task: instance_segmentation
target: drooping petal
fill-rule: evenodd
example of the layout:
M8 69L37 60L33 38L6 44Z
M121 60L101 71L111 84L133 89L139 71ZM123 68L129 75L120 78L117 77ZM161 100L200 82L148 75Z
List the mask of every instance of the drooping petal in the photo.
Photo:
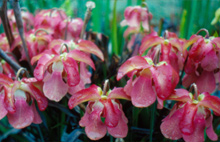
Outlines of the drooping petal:
M88 137L92 140L96 140L100 139L105 136L105 135L107 131L106 125L101 121L101 115L104 108L104 105L100 102L98 102L93 105L93 110L90 115L89 118L89 122L87 126L85 126L85 131Z
M130 100L130 96L128 96L125 92L123 88L115 88L109 93L108 98L111 99L123 99Z
M44 74L44 73L49 65L56 61L58 56L52 57L51 55L47 54L46 54L42 56L39 60L35 69L34 70L34 77L38 80L43 80Z
M199 91L202 92L207 92L212 93L215 89L215 81L214 72L210 72L204 71L202 73L198 78L196 82L195 82L197 86Z
M189 95L189 92L187 90L183 89L175 89L174 93L173 93L166 99L171 100L172 100L184 102L188 102L192 100L191 99Z
M17 129L21 129L30 125L32 122L34 118L34 116L31 106L28 105L25 98L21 96L17 96L15 99L15 105L16 109L15 113L8 113L7 115L9 123L15 128ZM22 92L24 93L23 90ZM19 93L21 93L20 91Z
M209 92L205 92L201 94L200 94L198 98L202 100L199 102L199 105L201 105L208 108L213 110L216 114L220 116L220 98L216 97L218 96L213 96L208 93Z
M194 120L193 124L194 122L194 127L195 127L193 132L189 134L183 134L183 139L187 142L202 142L204 141L204 137L205 123L204 115L202 114L197 112L197 114L195 116Z
M209 71L214 71L217 67L218 69L218 58L215 51L213 50L215 49L212 50L208 53L206 55L202 61L201 60L201 65L204 70Z
M104 56L100 49L92 42L87 40L80 40L78 44L78 47L77 48L82 51L85 52L91 53L97 56L103 61L104 61Z
M156 45L160 44L164 42L164 39L157 36L153 36L148 38L146 39L147 38L143 38L142 43L139 50L139 54L141 55L149 48Z
M34 116L33 121L33 123L38 124L42 123L42 120L37 110L34 102L32 102L32 105L31 105Z
M210 117L206 120L206 125L207 129L206 130L207 135L209 138L210 139L213 141L217 141L218 140L218 136L217 135L213 129L212 120L213 122L213 116L211 113Z
M75 60L81 62L83 62L89 65L95 70L95 66L89 55L81 51L75 49L75 50L70 51L67 55L67 57L73 58Z
M132 83L133 85L132 81L133 83L133 75L127 82L127 83L124 88L124 90L128 96L132 96L130 95L133 87Z
M165 99L170 96L173 91L178 83L179 79L179 77L175 70L168 64L164 64L160 65L155 68L150 68L152 73L153 79L155 84L155 88L157 93L157 96L161 98L161 99Z
M125 75L130 72L134 71L135 70L141 69L149 66L147 62L143 57L139 56L135 56L133 57L132 57L129 59L124 63L122 65L119 69L118 72L117 76L117 80L119 80Z
M63 67L62 62L56 62L54 63L53 64L53 70L52 74L49 79L45 81L43 87L43 91L46 97L49 99L57 102L61 100L66 94L68 90L68 85L63 81L62 76Z
M5 94L4 93L0 93L0 120L5 117L8 112L5 107L4 102L4 96Z
M78 65L75 60L69 57L67 57L66 60L64 60L62 61L64 66L64 70L66 71L67 75L67 82L69 86L77 86L75 85L79 84L80 80L80 76L78 70Z
M165 137L173 140L177 140L181 138L182 136L182 134L180 130L179 125L181 119L183 115L184 109L182 108L175 110L168 115L164 120L161 121L163 121L160 127L162 133ZM175 104L174 108L176 106Z
M197 106L192 104L186 103L184 106L184 113L181 120L179 124L181 132L186 135L190 135L195 130L194 117L197 111Z
M120 118L117 126L115 127L107 127L108 133L114 137L117 138L123 138L127 136L128 131L127 120L126 116L125 116L123 111L122 110L122 114Z
M132 89L131 94L131 100L133 105L137 107L147 107L154 103L156 100L156 95L152 87L152 79L151 77L147 77L139 76L137 80Z
M201 35L192 35L188 41L184 43L183 49L185 50L199 39L204 37L200 36Z
M47 99L41 91L31 83L27 84L21 84L20 88L28 92L37 102L39 109L42 111L46 109L48 105L48 101Z
M79 104L84 102L89 101L99 100L102 97L99 94L98 89L99 87L95 85L91 85L90 87L82 90L72 95L70 99L69 100L68 105L70 109L72 109Z
M111 99L107 99L107 100L102 101L105 107L104 106L103 117L105 117L105 123L107 126L113 128L111 127L116 127L118 124L119 120L121 116L121 111L119 109L119 104L115 103L113 103Z
M185 75L182 80L182 82L183 86L187 88L190 87L191 84L196 82L198 78L198 76L194 73L192 74L185 74Z

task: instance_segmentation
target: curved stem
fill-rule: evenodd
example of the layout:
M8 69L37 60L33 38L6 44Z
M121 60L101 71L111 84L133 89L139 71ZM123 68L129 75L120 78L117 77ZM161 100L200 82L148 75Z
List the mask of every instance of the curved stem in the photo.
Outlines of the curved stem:
M209 38L209 33L207 29L203 28L199 30L196 34L197 35L201 32L203 31L206 32L206 36L204 37Z
M193 93L192 92L194 88L195 98L197 101L198 99L198 91L197 86L194 82L193 84L191 84L189 91L189 92Z
M110 88L109 80L107 80L109 79L105 80L103 88L103 95L107 95L106 94Z
M67 44L65 43L64 42L61 46L60 50L60 54L62 54L63 46L65 46L68 54L69 52L69 48Z
M34 34L36 36L39 31L43 31L47 34L49 34L49 33L46 29L40 28L36 30Z
M21 74L25 73L28 74L27 70L25 68L21 67L17 72L16 74L16 78L14 79L18 80L20 75ZM25 72L22 72L23 71Z

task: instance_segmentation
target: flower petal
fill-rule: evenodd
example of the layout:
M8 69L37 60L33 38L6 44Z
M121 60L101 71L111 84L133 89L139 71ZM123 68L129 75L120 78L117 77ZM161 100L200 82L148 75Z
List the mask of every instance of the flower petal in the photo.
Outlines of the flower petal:
M67 82L69 86L77 86L75 85L79 84L80 80L80 76L78 70L78 65L75 60L69 57L67 57L66 60L64 60L62 61L64 66L64 70L66 71L67 75Z
M211 93L215 90L216 84L215 86L215 81L214 72L210 72L204 71L202 73L198 78L196 82L195 82L197 86L199 91L202 92L207 92Z
M26 101L26 99L21 96L17 96L15 99L15 105L16 109L15 113L8 113L8 115L7 115L9 123L10 123L14 128L19 129L29 126L32 123L34 116L31 106L28 105Z
M216 97L218 96L213 96L208 93L209 92L205 92L201 94L200 93L199 97L201 100L199 103L199 105L201 105L208 108L212 109L216 114L220 116L220 98Z
M183 89L175 89L174 93L173 93L166 99L171 100L172 100L184 102L188 102L192 100L191 99L189 95L189 92L187 90Z
M0 93L0 120L5 117L8 112L5 107L4 104L4 96L5 94L4 93Z
M83 62L89 65L95 70L95 66L89 55L83 52L76 49L75 49L71 51L67 54L67 57L70 57L77 61L82 62Z
M31 105L34 116L33 121L33 123L38 124L42 123L42 120L37 110L34 102L32 102L32 105Z
M217 141L218 140L218 136L217 135L213 129L212 120L213 122L213 116L211 113L210 117L205 121L207 121L206 124L207 129L206 130L207 135L209 138L210 139L213 141Z
M183 108L175 110L171 109L174 111L169 114L166 118L165 117L160 127L162 133L165 137L173 140L177 140L181 138L182 136L182 134L180 130L179 125L181 119L183 115L184 109ZM173 108L175 108L176 104L175 106ZM171 115L170 115L171 113L173 114Z
M7 76L1 73L0 74L0 84L5 85L9 85L13 83L13 80Z
M197 113L195 116L194 121L194 123L193 121L195 127L193 132L192 132L189 134L183 134L183 139L187 142L202 142L204 141L204 137L205 123L206 123L204 117L204 115L200 113Z
M78 44L78 47L77 48L82 51L85 52L91 53L97 56L103 61L104 61L104 56L102 52L93 42L86 40L80 40Z
M140 76L137 80L132 89L131 94L131 100L133 105L137 107L147 107L154 103L156 100L156 95L152 87L152 79L151 77L147 77Z
M98 89L99 87L95 85L91 85L90 87L82 90L72 95L70 99L69 100L68 105L70 109L74 109L73 108L81 103L88 101L91 101L98 100L102 97L99 94Z
M163 64L158 66L157 66L154 68L150 68L152 73L154 84L155 82L155 87L157 94L158 97L164 100L165 99L170 96L172 92L173 92L175 88L178 83L179 79L179 77L175 70L168 64Z
M122 64L118 71L117 78L117 80L119 80L125 75L130 72L134 71L135 70L141 69L146 67L149 66L146 60L144 60L146 59L140 56L135 56L133 57L132 57L126 61L126 62Z
M115 88L109 93L108 98L113 99L123 99L130 100L130 96L128 96L125 92L123 88Z
M201 60L201 65L204 70L209 71L214 71L217 67L218 69L218 58L215 51L214 50L213 48L209 53L208 52L202 61Z
M98 102L93 105L93 110L90 115L89 118L89 122L87 126L85 126L85 131L88 137L92 140L96 140L100 139L105 136L105 135L107 131L107 129L105 125L101 120L101 115L104 108L104 105L100 102Z
M184 113L183 116L179 124L181 132L186 135L190 135L195 129L194 121L194 117L197 111L197 107L196 105L192 105L188 103L186 103L184 107L185 111L184 109Z

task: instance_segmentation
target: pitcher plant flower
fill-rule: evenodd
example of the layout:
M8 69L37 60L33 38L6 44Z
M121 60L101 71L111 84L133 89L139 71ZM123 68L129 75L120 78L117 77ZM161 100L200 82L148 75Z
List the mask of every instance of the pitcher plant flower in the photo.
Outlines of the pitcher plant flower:
M1 87L0 98L0 119L1 119L7 115L8 120L11 125L15 128L20 129L28 126L32 123L39 124L42 122L41 118L36 109L35 103L35 99L38 105L38 107L40 111L44 111L47 107L48 103L47 99L39 88L37 87L40 82L39 82L34 78L23 78L20 80L13 80L7 76L1 73L0 74L0 83Z
M212 124L213 116L211 112L211 109L216 115L220 116L220 100L218 97L210 95L208 92L204 92L200 94L195 84L193 84L195 93L194 95L190 92L184 89L176 89L174 93L166 99L178 101L173 107L170 113L167 117L162 120L163 121L160 127L162 133L165 137L170 139L175 140L182 138L187 142L203 142L204 140L204 130L206 130L206 134L211 140L215 141L219 138L218 137L214 131L213 128Z
M158 107L161 108L163 107L163 100L164 100L170 96L172 92L175 88L178 83L179 79L179 77L175 70L172 67L172 66L163 61L164 62L160 62L155 65L150 57L148 57L134 56L129 59L119 68L117 76L117 80L120 80L123 76L127 74L130 78L127 82L126 86L124 87L125 91L131 98L132 104L137 107L147 107L154 103L157 98L158 102Z
M90 87L82 90L72 95L68 103L69 108L72 109L76 106L84 102L85 102L89 101L84 115L81 119L79 123L80 126L85 127L85 131L87 136L92 140L96 140L100 139L105 136L107 130L109 134L116 138L125 138L128 132L128 127L127 125L128 121L122 109L122 105L120 103L117 99L121 99L130 100L130 97L126 95L126 94L123 89L124 88L115 88L112 90L106 91L108 90L103 90L99 87L95 85L91 85Z

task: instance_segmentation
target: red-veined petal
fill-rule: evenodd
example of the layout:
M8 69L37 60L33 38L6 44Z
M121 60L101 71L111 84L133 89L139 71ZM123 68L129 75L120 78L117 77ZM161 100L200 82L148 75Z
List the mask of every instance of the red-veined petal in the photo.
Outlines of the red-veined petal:
M123 88L115 88L109 93L108 98L113 99L123 99L130 100L130 96L128 96L125 92Z

